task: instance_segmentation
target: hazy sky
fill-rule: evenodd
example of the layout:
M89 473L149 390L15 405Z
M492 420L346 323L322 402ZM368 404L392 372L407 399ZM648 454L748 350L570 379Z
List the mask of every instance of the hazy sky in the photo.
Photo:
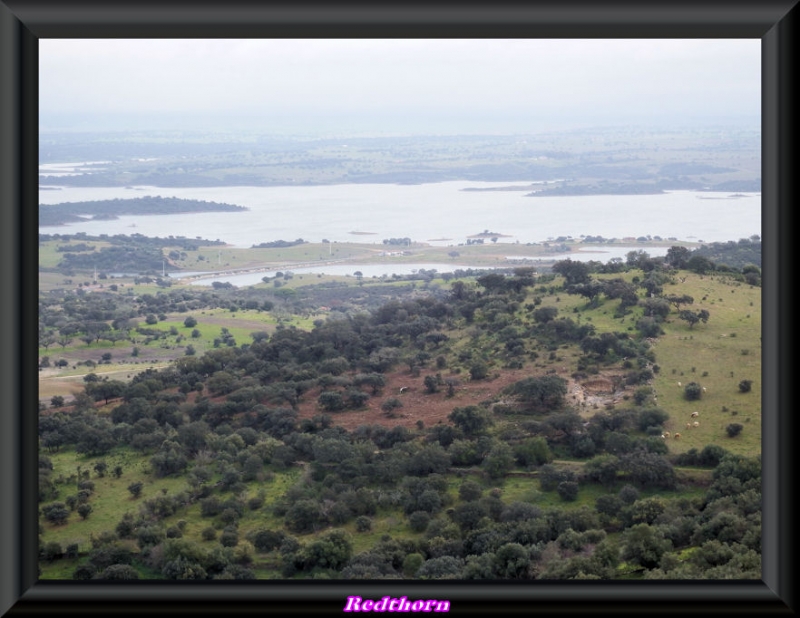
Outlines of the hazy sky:
M621 40L599 39L407 39L343 40L327 39L285 40L254 39L208 40L184 39L40 39L40 113L42 128L133 126L140 128L221 128L253 126L259 130L283 132L476 133L518 133L560 127L637 123L714 123L749 118L756 127L760 111L760 39L660 39Z

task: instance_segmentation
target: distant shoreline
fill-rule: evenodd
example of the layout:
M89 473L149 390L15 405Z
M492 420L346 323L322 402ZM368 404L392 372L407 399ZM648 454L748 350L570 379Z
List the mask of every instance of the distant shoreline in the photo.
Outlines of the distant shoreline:
M482 232L484 233L475 234L467 236L467 238L507 238L514 237L511 235L492 232Z

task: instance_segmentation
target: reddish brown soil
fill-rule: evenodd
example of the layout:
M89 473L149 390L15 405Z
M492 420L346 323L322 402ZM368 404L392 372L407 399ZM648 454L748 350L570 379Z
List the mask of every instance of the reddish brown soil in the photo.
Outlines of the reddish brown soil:
M420 419L426 428L441 423L448 423L447 416L457 407L476 405L499 396L506 386L531 375L527 370L502 370L483 380L470 381L468 374L452 375L442 371L443 379L458 379L453 396L448 397L446 385L441 385L437 393L429 393L424 384L424 377L435 373L422 371L418 377L414 377L406 369L384 374L386 384L379 394L371 397L364 408L359 410L330 413L334 425L341 426L349 431L363 425L379 424L388 427L403 426L414 429ZM321 389L315 389L303 395L303 400L297 408L301 419L310 418L321 413L316 401ZM382 403L391 398L396 398L404 404L393 412L396 418L389 417L381 408ZM405 386L405 392L399 392Z
M480 404L487 401L513 403L513 399L504 399L502 395L505 388L514 382L539 374L528 369L514 370L505 369L494 372L488 379L472 381L467 374L453 375L442 371L443 380L457 379L453 395L449 397L447 385L441 385L437 393L429 393L424 384L425 375L434 375L434 371L422 371L419 376L412 376L409 371L403 369L383 374L386 382L379 394L371 396L363 409L329 413L333 424L351 431L362 425L404 426L410 429L417 428L417 422L421 420L425 427L449 423L447 418L454 408ZM601 407L620 402L622 391L613 392L614 376L595 376L581 383L576 382L563 368L558 374L568 381L566 403L577 408L585 418L591 416ZM308 419L325 412L319 406L317 400L322 388L318 387L305 393L297 408L299 419ZM402 407L394 409L391 416L380 407L389 398L396 398L402 402ZM122 400L113 400L107 405L99 401L95 407L109 410L119 404ZM213 402L222 402L225 396L211 397ZM197 397L197 393L189 393L189 402ZM48 409L45 415L53 411Z

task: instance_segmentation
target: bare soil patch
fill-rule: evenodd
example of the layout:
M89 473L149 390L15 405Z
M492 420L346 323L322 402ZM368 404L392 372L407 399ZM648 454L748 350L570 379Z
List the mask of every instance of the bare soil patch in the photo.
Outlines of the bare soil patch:
M503 400L503 391L507 386L533 375L530 371L503 369L484 380L470 380L469 375L442 375L446 379L456 378L459 382L455 387L453 396L448 396L446 385L441 386L437 393L429 393L424 384L424 377L435 372L423 372L418 376L412 376L408 370L398 370L384 374L386 384L379 395L372 396L363 409L330 413L334 424L350 431L362 425L404 426L408 428L416 428L418 421L422 421L425 427L449 423L447 418L454 408ZM561 376L568 381L567 403L581 410L582 416L589 417L596 413L598 408L622 402L623 392L614 386L617 376L593 377L590 384L580 384L565 372ZM316 401L322 389L316 388L305 394L298 408L299 419L309 419L322 412ZM381 404L389 398L396 398L402 402L402 407L394 409L393 418L381 409Z
M424 377L434 372L423 372L418 376L412 376L409 371L400 370L384 374L386 384L379 395L372 396L363 409L330 413L334 425L341 426L350 431L362 425L382 425L388 427L403 426L416 429L417 422L422 421L426 427L449 422L447 418L454 408L480 404L496 396L508 385L527 376L523 371L502 371L494 377L482 380L471 381L468 375L442 375L446 379L457 379L453 396L448 396L446 385L441 386L437 393L429 393L424 384ZM317 404L317 398L322 389L317 388L305 394L298 410L300 419L309 418L322 413ZM382 402L395 397L402 403L402 407L394 409L391 417L381 409Z
M333 424L351 431L362 425L402 426L415 430L419 420L426 427L449 423L448 416L454 408L487 403L513 403L503 395L504 389L515 382L538 374L524 369L515 370L503 369L495 372L487 379L471 380L468 374L441 373L444 380L457 380L453 395L449 397L447 384L440 386L438 392L430 393L424 385L425 375L435 375L434 371L423 371L416 377L404 368L383 374L386 382L378 395L372 395L363 409L329 413ZM557 374L568 381L566 403L578 410L583 418L589 418L602 408L615 405L623 401L625 390L620 376L615 374L593 376L587 380L577 381L563 369ZM67 390L73 394L83 389L82 376L70 376L69 380L50 375L49 379L40 380L40 398L48 402L51 394L63 394L68 402L72 398ZM317 387L304 394L297 408L299 419L310 419L324 412L316 402L324 388ZM389 415L380 406L389 398L397 398L403 404ZM224 401L225 396L211 397L214 402ZM124 379L120 371L109 377ZM189 402L198 394L192 392L189 396ZM50 388L43 387L50 382Z

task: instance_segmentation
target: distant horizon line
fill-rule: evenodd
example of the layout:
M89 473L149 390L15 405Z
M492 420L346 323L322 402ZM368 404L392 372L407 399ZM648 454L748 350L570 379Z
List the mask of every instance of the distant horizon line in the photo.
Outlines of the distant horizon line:
M216 135L239 135L243 133L254 135L279 135L284 137L357 138L413 137L418 136L433 137L490 136L499 137L602 130L668 130L672 131L705 129L709 130L734 128L757 132L761 130L760 118L743 116L739 117L717 117L713 123L704 123L689 119L679 124L663 120L658 122L630 121L587 122L582 124L572 123L567 124L559 123L547 127L510 129L471 129L467 127L448 129L425 127L414 129L378 129L372 128L350 129L345 128L339 129L316 127L277 127L211 126L207 127L155 126L140 127L130 126L87 126L65 125L57 126L53 123L40 123L38 135L63 134L96 134L111 133L140 134L164 133Z

